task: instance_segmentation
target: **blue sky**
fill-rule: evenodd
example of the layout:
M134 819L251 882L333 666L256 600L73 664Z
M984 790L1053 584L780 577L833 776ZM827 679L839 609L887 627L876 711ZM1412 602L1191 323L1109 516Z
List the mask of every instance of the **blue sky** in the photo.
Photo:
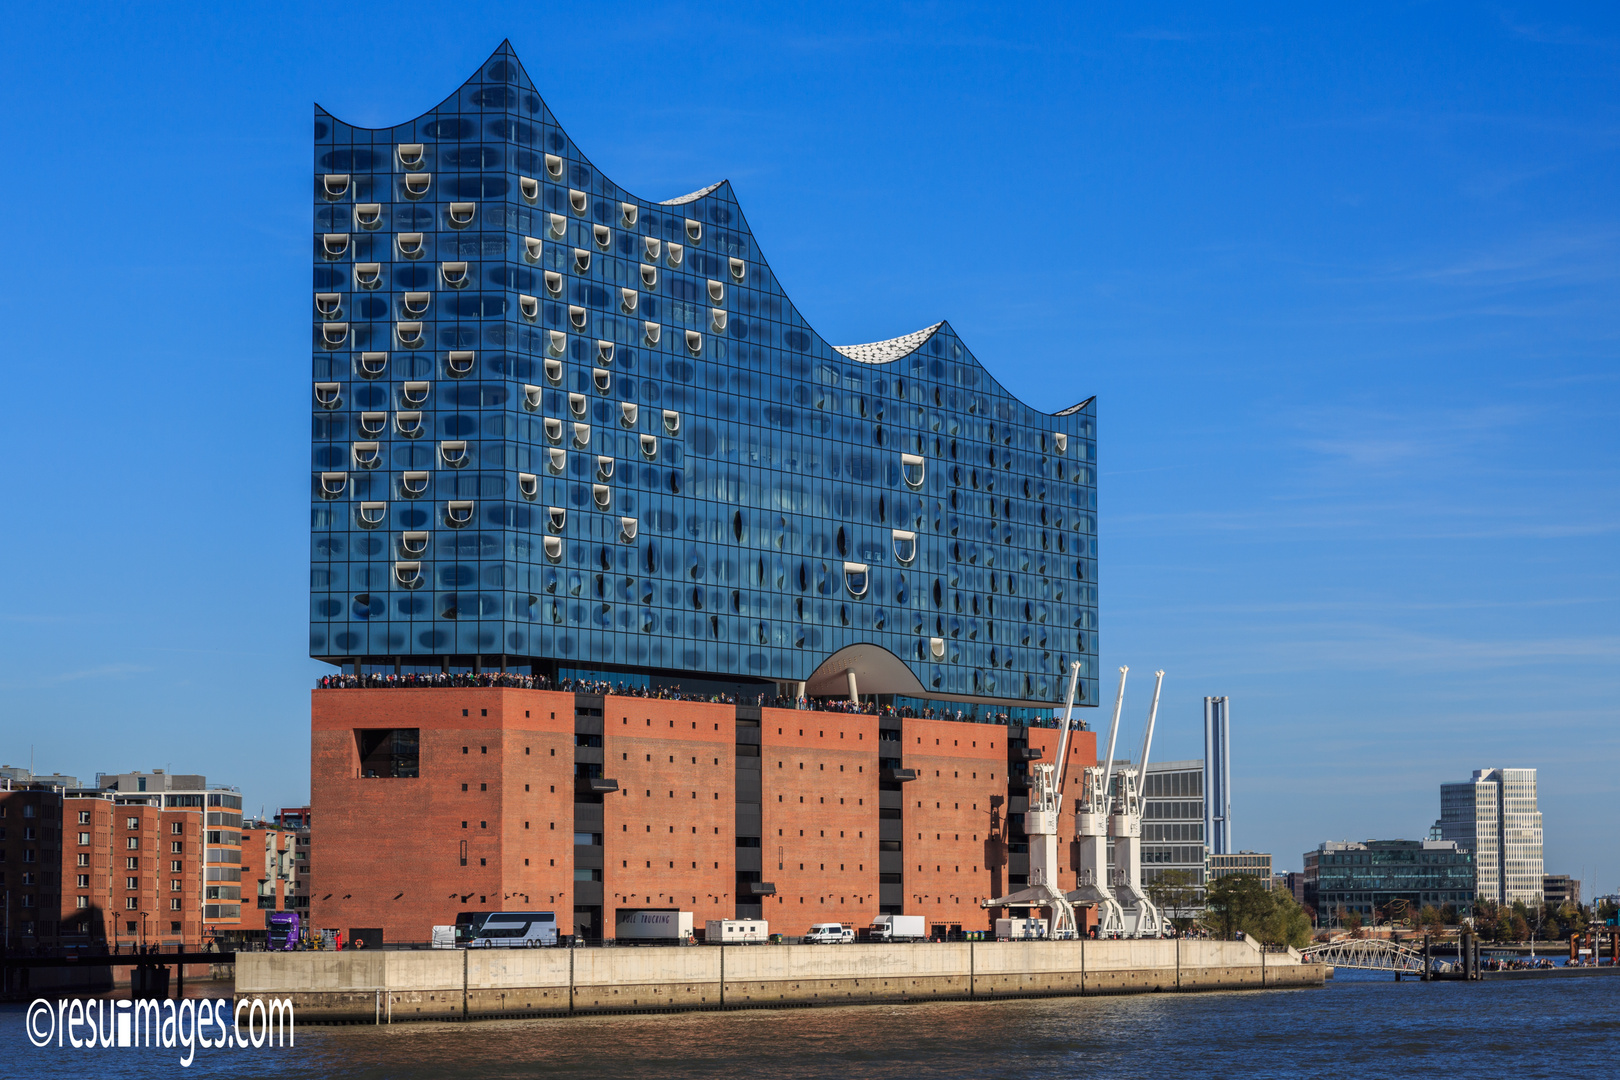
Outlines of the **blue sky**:
M0 555L12 571L0 603L0 759L78 774L167 766L239 785L253 809L308 798L307 551L310 103L360 125L399 123L440 101L508 36L558 118L609 177L655 200L729 177L768 258L803 312L833 342L869 342L948 318L1009 389L1041 407L1099 396L1103 670L1131 664L1127 741L1136 744L1153 668L1168 670L1155 756L1200 756L1202 695L1232 695L1236 839L1292 868L1321 839L1421 836L1438 812L1437 784L1489 765L1539 768L1549 869L1620 887L1612 818L1617 754L1620 332L1620 12L1603 6L1366 5L1347 12L1133 5L1126 15L1037 5L773 6L490 5L425 6L12 8L3 87L10 161L0 178L11 223L1 294L14 469Z

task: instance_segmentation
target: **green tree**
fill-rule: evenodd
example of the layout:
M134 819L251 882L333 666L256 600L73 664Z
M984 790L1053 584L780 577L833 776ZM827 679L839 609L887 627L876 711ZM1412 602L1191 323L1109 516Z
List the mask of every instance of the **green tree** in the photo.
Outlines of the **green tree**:
M1252 875L1232 874L1218 879L1209 885L1206 895L1205 925L1221 937L1230 938L1240 931L1266 944L1288 944L1300 947L1308 943L1310 936L1310 919L1289 893L1281 890L1268 890L1265 882Z
M1309 944L1311 933L1311 918L1288 891L1273 889L1271 893L1273 909L1256 934L1265 945L1288 945L1299 950Z
M1192 872L1181 870L1167 870L1158 874L1155 879L1147 883L1146 890L1151 900L1178 930L1185 931L1191 928L1196 920L1186 913L1197 907L1199 887Z

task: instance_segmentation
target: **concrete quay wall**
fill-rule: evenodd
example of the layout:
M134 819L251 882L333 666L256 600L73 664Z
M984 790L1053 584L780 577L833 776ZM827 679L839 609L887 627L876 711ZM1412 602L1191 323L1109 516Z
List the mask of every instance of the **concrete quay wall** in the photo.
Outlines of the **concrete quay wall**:
M469 951L246 953L237 955L236 994L292 999L300 1021L379 1023L601 1013L797 1007L842 1004L1322 986L1326 967L1302 962L1297 953L1264 953L1250 942L1163 940L808 946L723 946Z

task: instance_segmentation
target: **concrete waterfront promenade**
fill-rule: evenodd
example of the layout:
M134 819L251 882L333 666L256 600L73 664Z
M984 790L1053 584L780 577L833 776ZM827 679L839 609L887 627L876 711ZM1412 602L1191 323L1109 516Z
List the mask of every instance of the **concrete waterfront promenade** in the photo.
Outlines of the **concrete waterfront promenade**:
M1255 943L1175 939L1143 941L979 942L971 943L587 948L583 949L239 953L235 973L236 994L292 998L299 1021L387 1023L422 1020L461 1020L521 1016L817 1006L867 1003L1322 986L1326 966L1302 962L1297 952L1262 952Z

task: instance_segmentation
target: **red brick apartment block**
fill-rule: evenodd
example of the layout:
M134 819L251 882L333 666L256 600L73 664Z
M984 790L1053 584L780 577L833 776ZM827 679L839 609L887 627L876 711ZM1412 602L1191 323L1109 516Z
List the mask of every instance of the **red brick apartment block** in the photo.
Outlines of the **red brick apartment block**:
M15 784L9 780L0 780L0 890L2 947L27 949L57 945L61 887L62 803L60 789L44 784Z
M503 688L319 689L313 692L311 847L317 853L309 911L315 928L381 931L385 941L424 941L463 910L555 910L561 933L610 938L619 912L650 908L689 910L698 926L710 918L764 917L774 932L797 936L823 920L866 926L880 912L922 914L941 931L987 929L994 915L977 905L1027 884L1028 862L1022 830L1029 762L1055 758L1057 732L1052 729ZM1095 761L1095 736L1076 731L1070 743L1070 774ZM1073 883L1072 855L1065 846L1067 882ZM1073 811L1066 805L1063 826L1072 833Z

